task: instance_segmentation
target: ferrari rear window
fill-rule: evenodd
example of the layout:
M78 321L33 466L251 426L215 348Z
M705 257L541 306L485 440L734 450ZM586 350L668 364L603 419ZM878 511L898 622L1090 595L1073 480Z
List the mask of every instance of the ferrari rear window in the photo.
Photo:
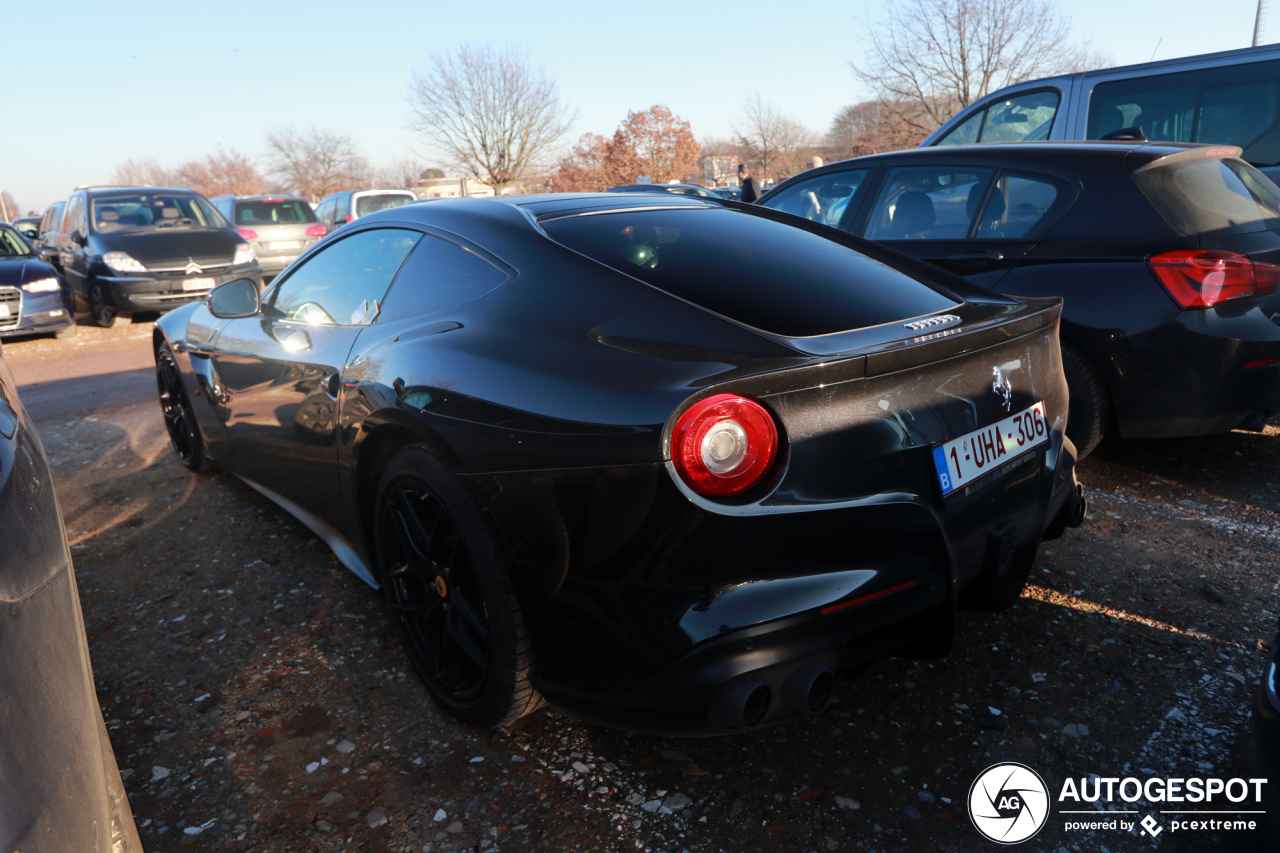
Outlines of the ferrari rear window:
M765 218L731 210L700 208L633 210L566 217L543 222L544 229L554 240L618 271L747 326L786 337L807 337L841 332L925 315L955 307L955 301L925 284L838 241Z

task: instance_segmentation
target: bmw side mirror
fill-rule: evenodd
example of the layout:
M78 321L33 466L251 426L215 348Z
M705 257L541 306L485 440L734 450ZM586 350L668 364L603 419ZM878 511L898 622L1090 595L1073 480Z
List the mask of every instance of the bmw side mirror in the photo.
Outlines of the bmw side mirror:
M249 317L257 315L261 308L258 286L252 279L237 279L222 284L210 291L207 302L210 313L221 319L233 319Z

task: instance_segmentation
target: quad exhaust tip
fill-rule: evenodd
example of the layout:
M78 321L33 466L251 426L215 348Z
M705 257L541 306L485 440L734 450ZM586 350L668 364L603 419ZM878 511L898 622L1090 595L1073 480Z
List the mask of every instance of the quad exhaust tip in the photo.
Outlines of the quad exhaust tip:
M755 728L767 717L772 701L772 691L762 682L751 678L734 684L722 692L713 706L713 712L723 725L729 728Z
M782 688L782 701L791 710L804 714L816 714L823 710L831 699L835 684L835 677L833 672L825 666L815 663L798 668L787 679Z

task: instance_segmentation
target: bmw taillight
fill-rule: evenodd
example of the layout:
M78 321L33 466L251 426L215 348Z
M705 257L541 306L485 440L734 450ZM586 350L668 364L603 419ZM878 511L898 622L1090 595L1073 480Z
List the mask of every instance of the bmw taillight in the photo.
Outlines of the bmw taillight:
M244 228L240 228L236 230L240 236L245 240L255 240L259 237L254 230Z
M723 497L739 494L759 483L771 468L779 449L778 431L773 418L761 404L751 399L731 394L718 394L695 403L678 418L671 436L671 459L681 479L696 493L708 496Z
M1272 294L1280 284L1280 266L1257 262L1242 254L1215 250L1186 249L1162 253L1149 258L1147 263L1160 282L1179 305L1185 308L1208 308L1222 303Z
M317 224L307 228L305 232L306 236L321 238L327 235L327 230L325 224Z

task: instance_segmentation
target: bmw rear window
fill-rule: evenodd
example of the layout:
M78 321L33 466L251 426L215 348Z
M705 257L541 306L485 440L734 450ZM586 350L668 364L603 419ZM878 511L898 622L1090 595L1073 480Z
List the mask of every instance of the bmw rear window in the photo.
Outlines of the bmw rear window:
M264 199L235 202L235 225L251 225L301 223L315 223L317 220L309 204L299 199Z
M796 227L739 211L699 208L624 211L565 217L542 222L545 230L556 241L618 271L747 326L786 337L811 337L878 325L951 309L958 303L924 283L836 241Z
M1170 162L1157 161L1135 172L1134 177L1146 196L1170 224L1181 233L1191 235L1217 235L1251 233L1267 230L1280 231L1280 188L1257 170L1240 160L1213 157L1191 158L1178 156Z

